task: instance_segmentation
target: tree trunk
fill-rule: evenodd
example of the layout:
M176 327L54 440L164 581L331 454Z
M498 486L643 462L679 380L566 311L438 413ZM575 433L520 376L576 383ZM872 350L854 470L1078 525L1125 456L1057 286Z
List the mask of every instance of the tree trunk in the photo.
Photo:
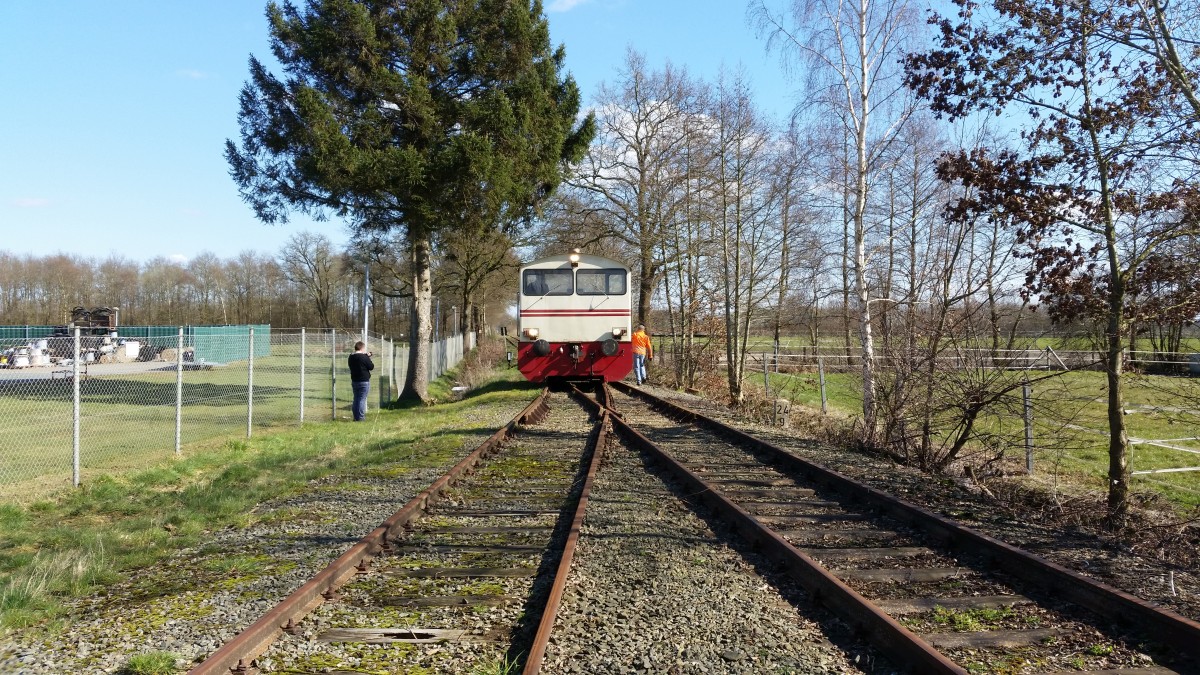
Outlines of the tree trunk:
M1107 357L1106 362L1106 375L1108 392L1107 409L1109 428L1109 482L1107 512L1110 526L1116 528L1122 526L1127 515L1130 472L1128 461L1129 437L1124 417L1122 375L1124 364L1122 319L1124 307L1124 281L1115 263L1115 243L1110 241L1111 287L1106 334Z
M431 243L428 235L414 235L410 239L413 278L412 283L413 295L410 327L408 368L405 383L400 399L428 401L429 364L431 352L432 320L432 292L430 255Z

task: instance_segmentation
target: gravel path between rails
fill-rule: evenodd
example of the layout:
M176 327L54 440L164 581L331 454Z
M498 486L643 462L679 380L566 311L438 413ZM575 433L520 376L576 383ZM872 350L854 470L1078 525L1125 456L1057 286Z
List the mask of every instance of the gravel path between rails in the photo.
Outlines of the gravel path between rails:
M828 628L831 620L785 578L772 572L756 554L725 543L736 539L724 531L716 532L676 494L636 451L615 443L608 451L593 488L580 541L542 672L558 674L693 673L788 673L804 675L869 672L865 664L877 662L870 649L857 645L847 650L829 643L818 620Z
M315 482L306 493L259 506L257 514L278 514L244 530L223 530L198 549L184 550L166 562L78 602L61 636L51 640L38 639L32 633L9 635L0 645L0 675L70 675L118 673L133 655L159 651L176 653L188 664L203 658L249 625L375 527L521 411L528 401L478 406L455 431L465 436L460 452L440 466L398 472L395 477L368 479L331 476ZM204 561L243 556L257 563L242 572L204 575ZM478 425L475 432L464 431L467 426Z

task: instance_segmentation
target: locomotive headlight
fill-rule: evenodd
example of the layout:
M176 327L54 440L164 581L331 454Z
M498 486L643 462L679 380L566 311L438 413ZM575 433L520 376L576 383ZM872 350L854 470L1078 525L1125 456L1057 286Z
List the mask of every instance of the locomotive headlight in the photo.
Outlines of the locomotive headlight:
M524 336L529 339L536 339L539 334L539 329L532 327L528 327L524 329Z
M580 249L574 248L569 252L568 259L572 266L573 267L578 267L580 260Z
M626 331L626 327L613 327L611 331L613 337L618 339L624 335Z

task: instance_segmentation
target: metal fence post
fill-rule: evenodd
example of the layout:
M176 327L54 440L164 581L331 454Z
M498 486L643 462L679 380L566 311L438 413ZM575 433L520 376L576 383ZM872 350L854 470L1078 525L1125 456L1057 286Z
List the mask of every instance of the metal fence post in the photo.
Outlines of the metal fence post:
M394 377L394 362L395 358L394 345L394 339L390 338L386 340L385 353L385 357L387 360L388 384L387 401L389 406L392 403L394 394L393 393L395 384Z
M253 406L253 377L254 355L254 328L250 326L248 344L249 349L248 362L247 407L247 421L246 436L249 440L252 434Z
M72 463L73 469L72 478L73 486L78 487L81 483L80 448L81 399L80 394L80 373L79 364L81 356L81 329L76 325L74 332L73 356L72 363L73 413L73 432Z
M182 396L183 372L184 328L181 325L178 329L177 340L176 367L176 408L175 431L175 455L181 454L182 428Z
M818 368L821 407L822 414L827 414L827 398L825 373L823 361L823 357L818 356L817 360Z
M767 394L770 394L769 381L769 368L768 353L763 351L762 356L763 366L764 388Z
M1027 473L1032 474L1034 469L1033 450L1033 431L1032 427L1033 417L1033 411L1030 382L1027 379L1022 385L1023 408L1025 443L1026 465Z
M337 360L336 345L336 329L330 330L331 358L331 419L335 421L337 420L336 377L336 364Z
M304 421L305 403L305 371L306 329L302 327L300 335L300 367L299 390L299 423L302 425Z

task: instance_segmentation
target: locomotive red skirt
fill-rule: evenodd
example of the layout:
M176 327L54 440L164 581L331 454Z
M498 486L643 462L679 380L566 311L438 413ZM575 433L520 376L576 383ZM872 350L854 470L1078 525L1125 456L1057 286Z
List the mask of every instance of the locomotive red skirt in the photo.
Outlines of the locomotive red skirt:
M574 251L570 254L543 258L521 268L521 292L518 299L519 321L517 352L519 370L529 381L544 382L559 380L621 380L631 371L633 360L631 344L631 302L628 268L614 261Z

